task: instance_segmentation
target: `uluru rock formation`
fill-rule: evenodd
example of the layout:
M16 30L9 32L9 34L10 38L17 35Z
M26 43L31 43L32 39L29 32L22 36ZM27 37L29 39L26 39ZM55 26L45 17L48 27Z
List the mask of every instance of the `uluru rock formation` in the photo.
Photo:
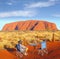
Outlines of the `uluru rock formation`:
M2 30L4 31L8 31L19 30L50 30L54 31L57 30L56 24L50 22L44 21L32 20L29 20L25 21L21 21L17 22L9 23L4 26Z

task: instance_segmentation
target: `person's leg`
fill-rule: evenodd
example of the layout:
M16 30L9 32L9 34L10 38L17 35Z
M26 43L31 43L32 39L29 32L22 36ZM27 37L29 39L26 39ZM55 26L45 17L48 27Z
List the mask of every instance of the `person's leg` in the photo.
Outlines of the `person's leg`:
M22 49L21 52L22 53L25 55L29 55L27 53L27 49Z
M38 54L41 54L43 57L44 53L43 50L38 50Z
M38 50L38 54L40 54L41 50Z
M25 51L25 55L28 55L27 50L28 52L28 48L26 48Z
M21 52L17 51L16 54L17 57L22 58L23 56L23 54Z
M48 50L46 49L42 50L44 51L44 53L48 54Z

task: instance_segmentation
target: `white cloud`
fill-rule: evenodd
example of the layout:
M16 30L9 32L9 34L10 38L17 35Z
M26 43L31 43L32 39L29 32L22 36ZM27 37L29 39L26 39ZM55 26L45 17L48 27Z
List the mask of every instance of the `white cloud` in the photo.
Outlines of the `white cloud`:
M48 0L54 2L56 1L60 1L58 0Z
M8 5L12 5L18 2L14 0L9 0L11 1L7 1L6 4Z
M11 17L21 16L26 17L31 17L35 15L34 12L28 11L26 11L22 10L24 11L21 10L19 11L5 12L1 13L0 14L0 18Z
M49 1L41 2L37 2L29 4L24 5L28 8L34 8L38 7L42 8L43 7L47 7L55 5L57 0L47 0Z
M53 14L55 15L51 15L54 17L60 17L60 14Z
M6 3L9 5L10 5L14 4L11 2Z

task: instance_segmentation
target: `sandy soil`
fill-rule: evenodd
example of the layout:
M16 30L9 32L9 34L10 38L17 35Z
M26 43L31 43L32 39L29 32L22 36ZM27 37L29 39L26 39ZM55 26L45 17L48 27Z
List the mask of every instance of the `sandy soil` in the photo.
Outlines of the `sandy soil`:
M30 46L26 46L29 48L28 53L28 55L27 56L23 56L23 58L20 58L16 56L16 52L13 48L13 50L6 51L8 50L0 50L0 59L60 59L60 42L47 42L48 54L44 54L44 56L38 55L38 51L39 45L34 49L34 47Z

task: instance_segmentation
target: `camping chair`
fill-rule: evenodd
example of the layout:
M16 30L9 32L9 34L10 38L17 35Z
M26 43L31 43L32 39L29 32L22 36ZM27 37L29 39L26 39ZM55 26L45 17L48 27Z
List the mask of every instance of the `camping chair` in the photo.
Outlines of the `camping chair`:
M17 51L16 50L16 55L18 58L22 58L23 56L23 54L21 52Z
M38 54L41 54L43 57L44 53L48 54L46 43L46 41L44 41L39 44L41 44L41 48L39 48Z
M25 55L26 56L28 54L24 53L23 55L23 52L19 51L16 49L16 56L20 58L21 58ZM26 53L28 50L28 48L26 48L25 51Z

